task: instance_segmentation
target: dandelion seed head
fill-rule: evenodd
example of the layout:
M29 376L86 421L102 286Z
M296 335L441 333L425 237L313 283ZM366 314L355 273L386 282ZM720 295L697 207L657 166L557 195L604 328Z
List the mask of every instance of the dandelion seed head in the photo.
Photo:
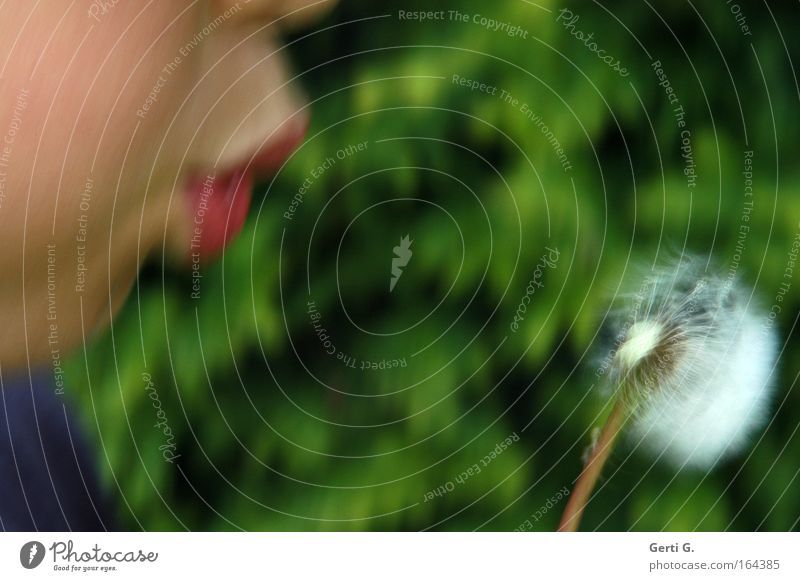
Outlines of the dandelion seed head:
M681 262L655 269L646 279L638 293L626 296L616 316L617 340L609 377L613 385L619 386L632 411L630 433L634 443L681 467L709 468L720 460L743 450L767 419L772 389L771 377L777 355L777 341L774 328L766 324L766 314L738 279L705 273L705 261L684 257Z

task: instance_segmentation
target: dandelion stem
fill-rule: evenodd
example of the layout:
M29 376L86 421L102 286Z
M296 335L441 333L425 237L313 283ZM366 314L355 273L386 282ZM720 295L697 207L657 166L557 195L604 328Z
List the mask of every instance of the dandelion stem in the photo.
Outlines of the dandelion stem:
M628 416L627 406L619 396L596 442L582 471L575 484L558 528L558 532L572 532L577 531L586 505L600 475L603 467L611 452L616 439L622 428Z

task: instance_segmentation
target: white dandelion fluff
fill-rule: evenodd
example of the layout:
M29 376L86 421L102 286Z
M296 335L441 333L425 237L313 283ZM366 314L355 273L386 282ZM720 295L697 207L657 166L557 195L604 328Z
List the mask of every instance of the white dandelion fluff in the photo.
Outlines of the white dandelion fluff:
M662 455L680 467L708 468L721 459L742 450L767 418L771 392L770 380L776 359L777 343L774 328L763 323L767 318L736 278L710 275L704 272L702 260L684 257L679 264L662 267L648 277L640 292L626 299L626 307L617 314L618 342L611 358L609 378L619 389L631 412L628 434L637 442L658 456Z
M681 467L711 468L718 460L742 450L767 419L771 393L771 378L777 355L776 333L765 315L735 276L725 277L707 274L700 259L683 257L678 263L653 270L638 293L623 298L626 304L611 317L616 333L615 345L599 370L599 375L608 371L609 384L617 389L610 412L585 458L583 468L575 483L558 527L559 531L576 531L590 496L619 434L626 431L637 443Z

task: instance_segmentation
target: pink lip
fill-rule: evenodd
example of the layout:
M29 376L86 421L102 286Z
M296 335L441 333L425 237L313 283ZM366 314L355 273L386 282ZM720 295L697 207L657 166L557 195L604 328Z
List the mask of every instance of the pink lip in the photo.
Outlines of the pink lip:
M193 176L185 189L190 204L192 227L189 255L193 260L195 256L204 262L218 256L224 249L241 231L245 223L251 202L253 186L256 178L262 178L274 174L303 140L308 126L308 120L304 118L289 126L282 134L266 143L246 162L220 175L202 174Z

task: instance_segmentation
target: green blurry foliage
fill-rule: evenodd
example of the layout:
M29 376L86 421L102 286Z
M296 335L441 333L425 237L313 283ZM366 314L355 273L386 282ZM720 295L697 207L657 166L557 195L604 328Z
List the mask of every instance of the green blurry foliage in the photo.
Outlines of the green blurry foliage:
M444 7L518 24L530 33L526 41L470 23L397 21L397 10L430 9L424 2L342 3L323 31L297 37L291 51L315 111L308 141L256 201L248 226L219 264L204 269L200 299L192 300L190 273L150 266L114 327L70 363L70 384L95 439L106 483L115 494L123 528L265 530L515 529L577 476L590 430L602 406L591 357L608 300L638 264L648 264L680 249L713 255L722 269L733 263L743 206L743 151L754 150L754 207L738 269L769 306L784 276L789 246L799 230L798 149L797 83L784 51L798 48L795 38L779 38L770 12L761 7L747 11L753 38L743 38L724 5L659 7L668 27L645 3L575 4L580 26L627 66L631 76L623 79L562 28L552 3L465 1ZM776 324L789 342L782 356L775 418L753 449L709 474L680 473L622 444L586 516L584 528L655 530L784 529L797 526L798 391L795 387L797 341L792 335L799 294L789 293ZM680 130L649 63L659 58L686 112L699 179L696 189L688 190L680 154ZM351 369L325 354L311 327L306 305L312 298L338 350L361 359L405 358L413 362L392 372ZM553 131L573 166L566 172L542 132L516 107L450 82L453 74L497 86L529 105ZM313 183L291 222L282 215L309 172L342 147L365 141L368 150L339 161ZM546 245L561 251L557 267L546 271L517 334L508 328ZM162 459L163 435L142 377L151 374L181 458L172 465ZM512 433L520 437L478 473L432 501L424 496L475 465ZM410 233L415 254L393 293L388 293L391 248ZM532 523L535 530L554 530L561 506Z

